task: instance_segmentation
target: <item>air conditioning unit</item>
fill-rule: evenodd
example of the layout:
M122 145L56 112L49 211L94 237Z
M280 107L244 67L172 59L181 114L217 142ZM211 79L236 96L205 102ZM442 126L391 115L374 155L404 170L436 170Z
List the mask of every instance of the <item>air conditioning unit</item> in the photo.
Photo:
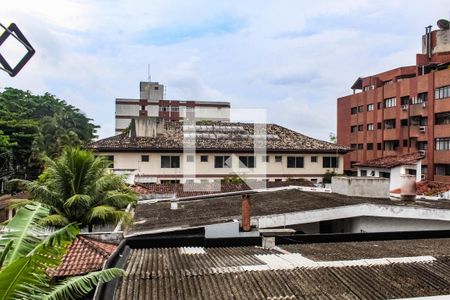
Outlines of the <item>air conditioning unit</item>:
M422 105L423 108L426 108L427 104L427 102L423 102Z
M424 156L426 155L426 150L420 150L418 151L419 155Z
M425 133L426 131L426 126L420 126L419 129L420 134L421 133Z
M408 109L408 104L405 104L401 106L401 109L405 111L409 110Z

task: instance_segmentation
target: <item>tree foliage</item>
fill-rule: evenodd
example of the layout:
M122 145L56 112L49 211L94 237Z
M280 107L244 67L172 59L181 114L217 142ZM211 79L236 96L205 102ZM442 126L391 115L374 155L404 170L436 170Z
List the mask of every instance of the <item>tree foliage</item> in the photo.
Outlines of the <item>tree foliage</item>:
M48 93L41 95L34 95L28 91L10 88L6 88L0 95L0 152L12 149L14 157L15 167L18 177L26 178L31 174L38 174L42 167L44 156L54 157L60 154L64 146L81 146L91 141L95 136L97 126L91 123L92 120L88 118L76 108Z
M72 243L79 231L76 225L71 224L50 233L39 223L39 219L47 215L49 211L41 204L31 203L18 210L17 214L8 223L0 234L0 300L7 299L76 299L85 295L99 283L108 281L124 274L122 269L110 269L92 273L82 276L71 278L55 286L50 285L51 277L47 272L58 266L69 245Z
M30 192L33 200L41 203L50 208L50 214L41 220L42 224L59 227L74 222L83 227L88 227L90 232L94 225L116 224L121 221L127 223L131 221L131 215L124 210L129 204L136 202L136 195L124 184L124 178L108 171L109 161L103 157L95 157L92 152L75 148L66 148L58 159L53 160L49 158L46 159L46 168L37 181L13 180ZM21 205L26 204L26 201L21 201L15 204Z

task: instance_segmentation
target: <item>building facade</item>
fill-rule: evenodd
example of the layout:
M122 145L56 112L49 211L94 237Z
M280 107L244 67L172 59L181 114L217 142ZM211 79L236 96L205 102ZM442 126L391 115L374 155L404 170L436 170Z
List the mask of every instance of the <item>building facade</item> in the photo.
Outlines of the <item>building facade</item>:
M278 181L290 179L305 178L319 183L327 171L343 174L343 156L349 149L338 145L314 139L274 124L264 124L265 134L255 134L255 125L246 123L208 122L204 125L187 125L180 122L140 117L133 121L130 132L121 134L92 143L90 148L113 161L113 169L116 173L128 175L129 181L137 183L208 183L220 181L226 177L238 176L247 180L260 181Z
M416 65L398 68L374 75L362 78L358 78L352 87L354 94L337 99L337 140L339 144L347 146L353 149L351 153L346 154L344 158L344 170L349 171L356 171L354 164L381 157L419 152L424 155L421 163L423 176L430 180L450 182L450 29L442 29L433 31L428 27L426 33L423 37L423 52L416 55Z
M182 121L187 119L192 120L202 120L229 121L230 117L230 102L180 100L165 100L165 86L156 82L140 82L140 99L117 98L115 104L115 128L116 134L120 134L130 125L131 119L141 116L158 117L168 120L177 121Z

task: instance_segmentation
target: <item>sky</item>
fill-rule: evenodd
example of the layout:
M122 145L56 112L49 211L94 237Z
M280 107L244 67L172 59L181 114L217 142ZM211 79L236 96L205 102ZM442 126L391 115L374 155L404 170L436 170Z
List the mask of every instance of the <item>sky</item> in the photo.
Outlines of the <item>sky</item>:
M367 76L405 65L415 65L415 54L421 52L421 36L426 25L435 25L439 18L449 18L450 8L448 0L409 1L366 1L362 0L312 1L257 0L253 1L213 1L209 0L189 1L154 0L132 1L82 0L26 1L2 1L0 9L0 23L7 26L12 22L16 23L36 50L36 54L16 77L11 78L4 72L0 72L0 88L13 87L27 90L39 94L49 92L77 107L101 127L97 133L101 138L114 135L114 102L117 97L139 98L139 81L148 81L148 64L151 71L151 79L166 85L166 99L231 101L232 108L266 109L268 121L320 139L328 139L330 132L336 132L336 98L352 93L350 87L359 76ZM1 53L13 59L20 55L19 48L11 44L0 48Z

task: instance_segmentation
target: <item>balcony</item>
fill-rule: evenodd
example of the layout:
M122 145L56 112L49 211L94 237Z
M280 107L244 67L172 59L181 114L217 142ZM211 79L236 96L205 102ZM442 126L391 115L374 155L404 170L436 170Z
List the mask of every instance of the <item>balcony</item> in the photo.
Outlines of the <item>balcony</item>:
M446 98L444 99L439 99L434 101L435 105L434 109L435 113L445 112L450 111L450 98Z
M384 117L383 117L385 120L390 119L396 119L396 107L391 107L389 108L385 108L384 111Z
M434 130L434 136L438 138L441 137L448 137L450 134L450 124L443 124L441 125L435 125Z
M435 150L434 153L434 163L437 164L450 164L450 150Z
M427 126L422 126L414 125L410 127L410 138L417 138L421 140L425 140L427 136L427 132L428 130Z

